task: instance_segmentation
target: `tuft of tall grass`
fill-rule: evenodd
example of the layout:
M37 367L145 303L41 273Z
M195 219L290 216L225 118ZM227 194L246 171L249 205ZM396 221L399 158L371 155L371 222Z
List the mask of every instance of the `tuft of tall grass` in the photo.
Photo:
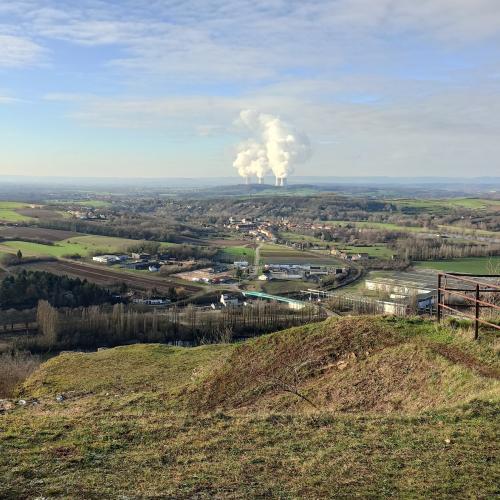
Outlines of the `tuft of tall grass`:
M33 355L30 353L16 351L11 353L4 353L0 355L0 398L8 398L13 397L16 387L21 383L40 366L41 360L39 356Z

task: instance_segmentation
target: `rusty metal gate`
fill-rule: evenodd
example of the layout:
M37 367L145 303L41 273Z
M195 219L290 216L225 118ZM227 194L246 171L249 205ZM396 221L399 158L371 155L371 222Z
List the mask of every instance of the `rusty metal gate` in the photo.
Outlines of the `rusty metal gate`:
M500 291L499 279L500 275L475 275L460 273L438 273L437 301L437 318L439 322L442 320L445 311L449 311L474 321L475 339L479 337L479 325L483 324L495 329L500 330L500 326L481 317L481 309L495 310L500 312L500 306L498 303L497 295ZM458 305L450 299L457 298L462 300L462 304ZM474 309L474 315L464 311L464 309L469 310ZM496 283L488 282L485 278L492 279L496 279Z

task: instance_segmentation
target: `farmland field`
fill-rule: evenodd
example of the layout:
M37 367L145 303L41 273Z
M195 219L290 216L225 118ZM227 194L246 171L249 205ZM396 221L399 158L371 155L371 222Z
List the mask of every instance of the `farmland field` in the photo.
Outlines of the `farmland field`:
M271 264L274 263L302 264L311 262L316 264L333 265L337 264L338 260L325 254L316 254L312 252L302 251L292 248L280 245L265 244L262 249L260 255L263 262Z
M319 245L323 245L323 246L329 242L323 241L319 238L313 236L300 234L292 232L280 232L280 236L285 239L292 242L305 242Z
M406 199L388 200L393 203L402 207L406 207L424 210L428 212L437 212L452 208L465 208L475 210L479 210L498 207L500 210L500 201L496 200L475 198L457 198L453 199L434 200L416 199Z
M494 257L478 257L442 260L436 261L421 261L413 263L415 266L423 268L437 269L446 272L459 272L475 274L485 274L494 273L499 274L500 264L500 259L499 255Z
M250 247L242 246L230 246L223 248L220 252L220 254L225 257L231 258L235 260L246 260L252 263L255 257L255 249Z
M16 226L4 226L0 228L0 237L16 240L18 239L22 240L26 238L31 239L36 239L55 242L64 240L79 236L83 236L83 234L70 231L34 227Z
M107 253L118 252L124 252L128 246L132 245L138 241L122 238L88 235L84 236L78 236L57 242L52 245L47 245L23 241L10 241L1 243L0 248L4 251L13 253L20 249L25 256L50 256L59 258L68 255L78 254L83 257L85 257L97 252Z
M381 222L359 221L350 221L332 220L326 222L329 224L343 226L349 225L354 227L376 229L395 231L410 232L425 232L429 230L422 227L412 226L404 226L396 224L390 223Z
M356 227L362 228L377 229L391 231L395 231L415 233L424 233L447 232L455 234L463 234L470 235L476 234L479 236L498 237L498 233L492 231L455 226L445 225L439 225L437 230L416 226L405 226L392 223L364 221L350 221L332 220L326 222L330 224L342 226L350 225Z
M86 279L91 282L108 286L124 283L128 286L133 289L149 290L156 289L161 292L166 292L170 287L181 285L187 292L195 292L199 290L201 286L194 284L180 283L180 280L169 278L162 278L148 274L130 271L101 265L67 261L56 261L52 262L48 262L29 264L25 267L28 269L45 271L60 275L66 275L82 279Z
M30 220L30 217L23 215L18 212L19 209L27 208L30 206L25 203L5 201L0 201L0 220L10 222L17 222L26 221Z
M52 200L48 201L48 203L60 205L69 205L85 207L94 208L105 208L111 206L111 202L106 200L94 199L90 199L86 200L76 200L72 201L68 200Z
M93 208L105 208L111 206L111 202L104 200L94 199L90 199L92 200L83 200L75 202L74 203L74 204Z

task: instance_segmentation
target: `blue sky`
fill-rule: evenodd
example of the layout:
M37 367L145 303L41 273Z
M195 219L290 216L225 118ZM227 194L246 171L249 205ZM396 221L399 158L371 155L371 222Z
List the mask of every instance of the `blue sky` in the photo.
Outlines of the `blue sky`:
M0 0L0 174L39 175L188 177L236 175L232 164L237 143L246 137L236 121L240 110L249 108L279 116L308 135L313 152L307 163L296 168L299 175L475 176L500 174L500 0L363 0L297 1L265 0L168 0L78 0Z

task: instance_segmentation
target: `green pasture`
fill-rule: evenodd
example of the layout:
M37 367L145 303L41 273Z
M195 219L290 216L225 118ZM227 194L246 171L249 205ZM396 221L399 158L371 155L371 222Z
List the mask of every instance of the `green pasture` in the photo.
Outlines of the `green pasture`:
M30 206L26 203L7 201L0 201L0 220L10 222L19 222L32 220L32 218L23 215L17 212L18 209L28 208Z
M50 203L55 203L59 205L78 205L83 207L98 208L105 208L111 206L111 202L105 200L95 199L89 199L87 200L50 200Z
M401 207L415 208L415 209L432 211L433 212L456 208L464 208L474 210L481 210L491 208L496 206L500 206L500 201L496 200L475 198L453 198L449 199L432 199L428 200L422 199L404 199L388 200Z
M317 253L316 254L310 251L303 251L281 245L268 244L264 244L260 253L261 258L264 263L294 263L298 264L312 262L310 263L329 265L334 265L338 263L337 259L329 255Z
M26 256L49 256L59 258L68 255L78 254L85 257L97 252L102 253L108 253L123 252L130 246L137 243L139 241L123 238L89 235L70 238L57 242L53 245L48 245L37 243L21 241L11 241L0 243L0 249L4 251L14 253L20 250Z
M456 234L473 235L492 237L499 235L493 231L492 231L447 225L439 225L437 229L432 229L415 226L405 226L392 223L364 221L349 221L331 220L326 223L343 227L349 225L360 228L365 228L392 231L397 231L411 233L424 233L443 232Z
M500 274L500 256L496 256L492 257L481 257L463 258L432 261L420 261L413 263L417 267L435 269L447 272L460 272L474 274L488 274L492 272L496 274Z
M354 227L385 230L407 232L428 232L429 230L422 227L412 226L404 226L392 223L379 222L363 221L350 221L332 220L327 222L329 224L341 226L343 227L349 225Z
M75 202L75 204L87 207L98 208L105 208L111 206L111 202L104 200L95 199L91 200L84 200Z
M221 249L220 254L225 257L231 258L235 260L247 260L253 263L255 256L255 249L247 247L241 246L232 246Z
M292 242L305 242L314 244L319 245L324 245L328 243L328 242L323 241L319 238L313 236L300 234L292 232L281 232L280 234L282 238Z

